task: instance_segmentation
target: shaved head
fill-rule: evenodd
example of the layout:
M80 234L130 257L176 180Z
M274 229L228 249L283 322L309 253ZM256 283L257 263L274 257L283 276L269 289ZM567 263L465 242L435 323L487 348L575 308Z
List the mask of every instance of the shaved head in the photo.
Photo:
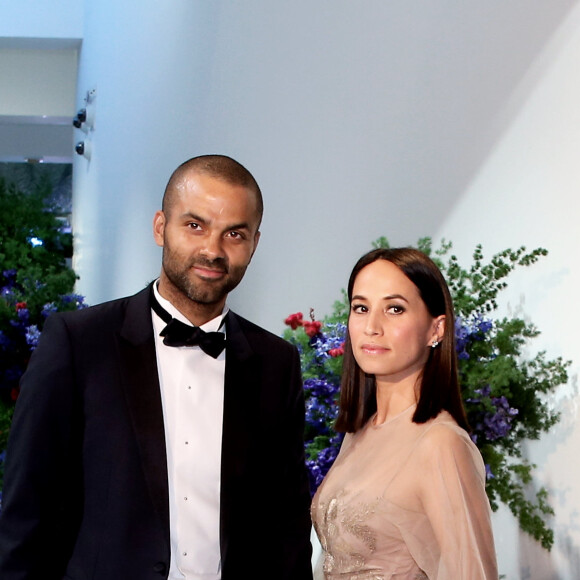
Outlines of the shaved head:
M258 217L258 225L261 221L263 212L263 201L261 191L254 177L244 166L230 157L222 155L205 155L192 158L181 164L172 174L165 189L162 205L162 209L165 214L169 215L174 204L175 196L178 192L181 184L187 177L193 174L203 174L228 183L244 187L255 194Z

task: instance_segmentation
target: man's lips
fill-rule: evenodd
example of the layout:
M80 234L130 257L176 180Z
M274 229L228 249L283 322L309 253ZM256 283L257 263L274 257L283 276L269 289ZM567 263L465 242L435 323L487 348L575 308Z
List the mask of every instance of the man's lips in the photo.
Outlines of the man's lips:
M197 275L203 278L210 279L217 279L222 277L226 275L226 271L222 269L209 268L204 266L198 265L194 265L193 269Z

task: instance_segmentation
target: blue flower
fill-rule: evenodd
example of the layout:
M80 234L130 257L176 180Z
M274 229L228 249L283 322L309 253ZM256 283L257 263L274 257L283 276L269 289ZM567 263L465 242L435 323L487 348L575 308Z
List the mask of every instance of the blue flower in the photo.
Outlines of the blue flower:
M17 271L18 270L14 269L3 270L2 274L5 279L7 283L13 285L16 281Z
M332 356L328 352L333 349L338 348L344 343L346 334L346 325L342 323L337 323L333 324L326 324L324 327L324 331L317 334L311 341L311 346L314 351L316 360L321 363Z
M518 409L511 408L505 396L491 398L492 402L497 409L495 413L490 413L486 414L483 420L484 430L485 435L488 440L492 441L506 436L510 430L512 418L518 414Z
M329 445L320 451L315 459L310 459L306 461L306 464L308 469L311 493L314 494L314 493L324 478L337 457L342 442L343 436L342 434L335 434L329 441Z
M306 402L306 414L305 418L306 424L310 431L316 434L312 437L322 434L325 435L329 433L329 426L335 421L338 410L335 399L338 392L339 387L323 379L307 379L304 383L304 387Z
M494 479L495 477L495 476L492 471L489 464L486 463L485 466L486 476L486 480Z
M28 322L30 314L28 308L19 308L17 311L17 315L20 321L24 322L24 323Z
M493 322L489 319L484 318L480 313L475 313L468 320L458 315L455 320L455 325L456 351L460 360L467 360L471 357L467 349L476 341L480 341L484 340L486 336L493 328Z
M78 294L72 293L61 296L61 300L64 305L73 305L77 309L82 309L88 306L84 302L84 297Z
M481 403L482 399L488 399L495 408L494 412L477 410L471 413L471 421L477 434L472 435L472 439L477 444L477 435L480 434L488 441L494 441L506 436L512 428L512 419L518 415L518 409L510 407L508 399L504 396L496 397L491 397L491 387L487 385L475 391L481 397L477 398L472 397L464 399L466 403L477 404Z
M41 314L44 318L46 318L51 314L57 311L58 310L56 304L53 302L49 302L51 303L46 303L43 307Z
M14 300L14 291L12 287L10 286L5 286L0 289L0 297L4 299L9 302L13 300Z
M31 350L34 350L38 344L40 336L40 331L36 325L32 325L27 328L25 336L26 336L26 341L29 346Z

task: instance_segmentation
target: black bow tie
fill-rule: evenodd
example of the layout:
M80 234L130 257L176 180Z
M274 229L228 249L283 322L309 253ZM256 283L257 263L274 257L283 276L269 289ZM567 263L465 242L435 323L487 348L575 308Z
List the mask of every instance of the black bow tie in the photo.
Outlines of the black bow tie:
M177 347L182 346L198 346L207 354L214 358L218 357L225 347L225 335L221 332L206 332L198 327L186 324L172 317L158 302L152 289L151 296L151 304L153 309L167 325L162 331L160 335L164 337L164 344Z

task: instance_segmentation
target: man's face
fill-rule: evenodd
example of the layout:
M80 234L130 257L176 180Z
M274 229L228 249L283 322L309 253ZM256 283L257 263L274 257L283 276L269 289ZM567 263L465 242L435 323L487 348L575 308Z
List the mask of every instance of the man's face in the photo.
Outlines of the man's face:
M167 298L175 304L182 303L185 297L200 305L205 305L216 311L222 309L228 293L238 285L242 278L257 246L259 238L256 196L252 191L205 174L189 173L176 187L167 213L160 211L154 217L154 232L156 243L163 248L161 283Z

